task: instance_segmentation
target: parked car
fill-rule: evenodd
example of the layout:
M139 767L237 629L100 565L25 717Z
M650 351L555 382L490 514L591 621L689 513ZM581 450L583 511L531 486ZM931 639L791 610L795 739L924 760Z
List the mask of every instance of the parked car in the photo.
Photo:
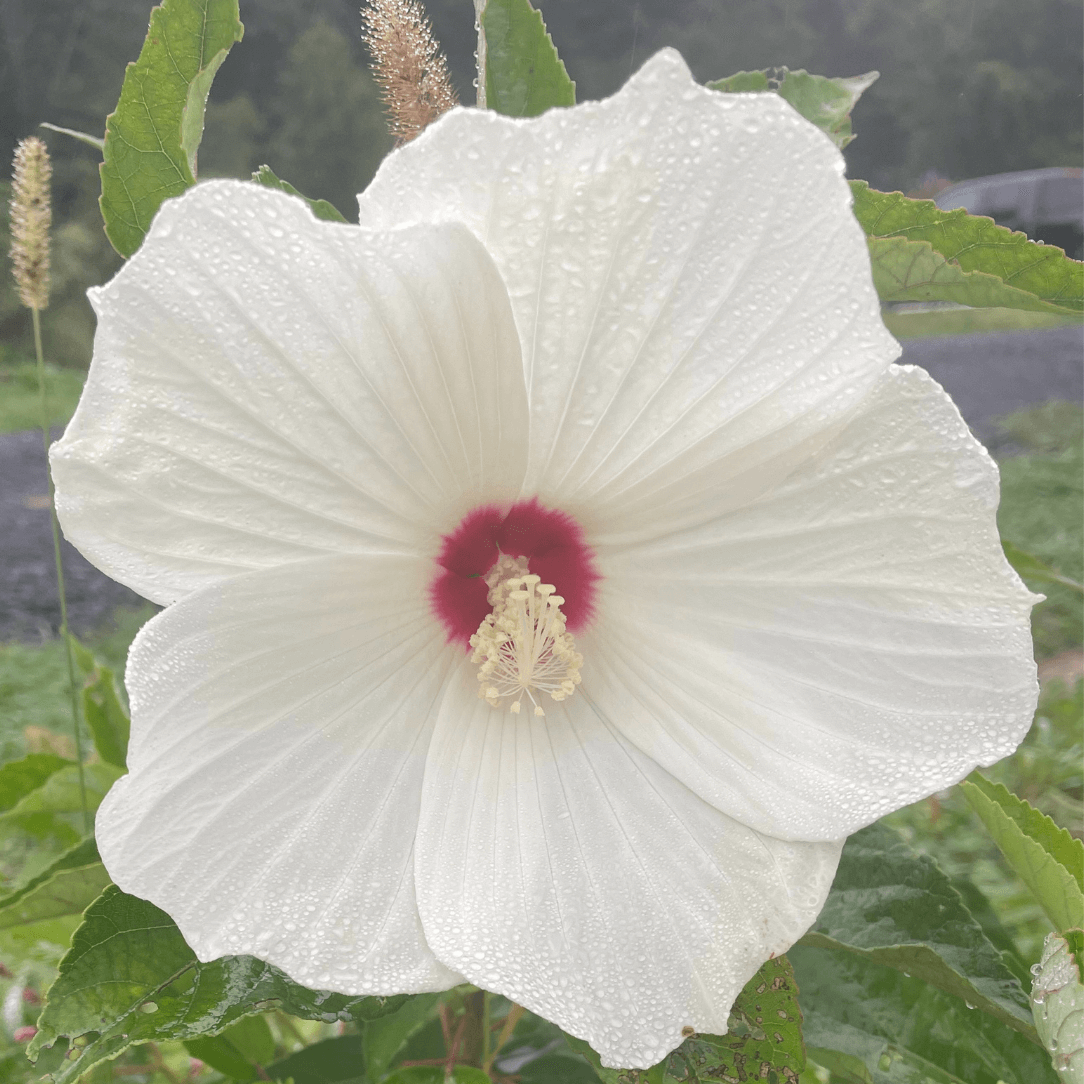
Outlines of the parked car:
M1034 240L1059 246L1075 259L1084 259L1084 169L1068 166L1005 173L966 180L942 189L933 199L943 211L963 207L970 213L989 216L999 224L1025 233Z

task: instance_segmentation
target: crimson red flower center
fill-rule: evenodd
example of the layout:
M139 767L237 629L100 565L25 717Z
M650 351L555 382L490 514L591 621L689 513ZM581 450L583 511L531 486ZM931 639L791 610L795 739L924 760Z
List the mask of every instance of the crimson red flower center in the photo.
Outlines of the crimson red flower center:
M482 505L470 511L450 534L444 535L437 561L439 570L431 584L430 594L434 612L446 629L449 641L459 641L469 648L469 640L491 609L485 575L502 554L527 559L530 572L554 587L565 600L561 607L569 632L580 632L592 619L595 586L600 577L594 565L594 555L584 541L582 529L574 518L563 512L543 507L535 497L503 509L497 505Z

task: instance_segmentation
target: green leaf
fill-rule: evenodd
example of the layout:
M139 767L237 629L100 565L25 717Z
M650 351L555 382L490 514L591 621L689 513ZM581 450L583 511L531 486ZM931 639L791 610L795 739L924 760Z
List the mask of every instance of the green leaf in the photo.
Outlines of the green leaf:
M776 91L803 116L822 129L841 150L855 138L851 125L850 114L862 94L880 75L875 70L855 77L826 77L800 70L787 71Z
M151 1041L189 1040L221 1032L242 1017L278 1008L292 1016L324 1021L373 1019L397 1008L402 999L349 996L306 989L291 981L280 970L248 956L231 956L200 964L169 916L149 902L127 895L111 885L89 908L62 962L38 1023L38 1032L27 1051L31 1058L63 1037L86 1040L53 1076L55 1084L68 1084L98 1063L115 1057L127 1047Z
M43 785L46 780L61 769L72 765L72 761L50 754L30 754L20 760L10 762L0 767L0 811L10 810L23 798Z
M809 1058L815 1059L815 1063L831 1071L832 1084L873 1084L869 1070L861 1059L838 1051L809 1047ZM803 1084L806 1078L802 1077Z
M1075 951L1066 939L1052 933L1046 938L1032 989L1032 1002L1038 1031L1053 1060L1054 1067L1064 1084L1078 1084L1084 1074L1084 991L1079 963L1081 936L1076 936L1077 946Z
M1023 579L1039 584L1061 584L1084 595L1084 585L1059 573L1037 557L1013 543L1002 539L1002 545L1006 557L1014 569Z
M275 1040L265 1018L259 1014L242 1018L217 1035L188 1040L184 1044L190 1054L222 1073L235 1079L247 1081L263 1074L262 1070L274 1057Z
M305 196L290 184L277 177L267 165L262 165L252 175L252 180L266 187L281 191L298 197L305 201L309 206L316 218L328 221L343 222L347 221L343 215L328 201L321 199L315 200Z
M964 1002L920 980L848 952L798 945L788 952L801 992L804 1037L811 1060L832 1067L831 1051L843 1056L840 1068L851 1067L852 1079L887 1084L993 1084L1057 1084L1049 1058L1040 1046L986 1014L968 1008ZM854 1058L865 1066L866 1078L854 1072Z
M336 1084L355 1081L366 1084L379 1078L366 1073L362 1047L362 1036L344 1035L315 1043L266 1067L267 1076L274 1080L293 1080L294 1084Z
M732 1007L725 1036L701 1034L690 1036L666 1059L647 1070L604 1068L596 1052L585 1041L566 1035L569 1045L586 1058L604 1084L660 1084L677 1081L693 1084L717 1080L766 1080L770 1069L782 1080L794 1081L805 1068L806 1054L802 1036L802 1017L793 970L785 955L767 961L743 989Z
M82 802L78 765L69 763L53 773L38 787L24 796L12 807L0 816L0 832L10 825L31 825L37 816L42 815L52 818L68 815L82 814ZM90 763L83 766L88 810L94 812L115 780L124 774L112 764Z
M1001 784L991 782L976 772L960 785L964 795L987 829L1008 862L1034 895L1059 933L1084 926L1084 844L1024 800L1012 794Z
M197 175L197 156L204 130L206 105L214 77L224 61L234 41L240 40L243 33L243 26L237 21L237 35L207 60L205 66L196 72L188 86L184 108L182 112L180 146L186 157L189 170L194 179Z
M485 99L487 107L505 115L517 117L535 117L553 107L575 105L575 84L570 78L545 27L541 14L526 0L488 0L480 19L485 38Z
M995 276L979 271L966 271L937 252L929 242L908 240L900 237L886 238L870 237L868 241L874 285L883 303L932 301L949 302L976 307L999 307L1050 312L1052 306L1031 294L1007 284Z
M48 851L60 852L76 845L84 835L80 778L78 765L68 763L48 777L42 784L19 799L13 807L0 815L0 833L12 849L19 841L30 856L29 868L23 870L22 877L35 875L52 860ZM92 815L113 783L122 773L114 766L103 763L84 764L87 810Z
M1020 983L932 858L912 851L894 830L877 823L854 834L845 845L833 886L816 924L800 943L850 952L923 980L977 1008L1038 1043L1027 995Z
M853 77L828 77L811 74L804 70L792 71L784 67L754 71L745 71L706 84L711 89L724 92L776 92L804 117L820 128L841 149L855 138L851 128L850 114L861 95L880 75L874 71Z
M738 72L728 77L706 83L709 88L717 91L730 93L753 92L767 92L772 89L769 80L769 69L764 70L744 71Z
M111 881L101 863L94 840L86 839L62 855L19 889L0 898L0 930L61 917L82 914Z
M159 206L165 199L178 195L196 181L196 154L203 129L204 111L212 78L231 47L243 34L236 0L166 0L151 12L149 30L138 60L128 66L116 111L107 117L100 206L108 237L120 255L127 257L137 250Z
M58 940L42 927L56 926L60 944L66 944L79 915L109 881L90 858L82 871L78 870L80 846L84 841L87 826L83 814L78 766L68 763L0 816L0 838L3 842L6 879L2 901L20 908L0 923L5 942L35 940L35 930L43 939ZM87 812L91 817L119 774L116 769L104 764L85 764ZM38 906L44 909L40 918L31 917ZM67 931L59 934L58 921ZM74 853L76 866L69 866Z
M952 887L960 894L966 907L990 941L999 951L1006 965L1019 980L1023 989L1027 989L1032 981L1027 963L1018 946L985 894L970 880L958 876L951 878Z
M434 1009L445 995L438 993L416 994L399 1009L367 1024L364 1035L364 1062L371 1079L379 1080L392 1064L396 1055L409 1038L428 1022Z
M855 215L868 236L876 286L883 301L950 301L973 306L997 306L1038 311L1084 312L1084 264L1070 259L1056 246L1040 245L981 216L972 216L962 209L941 211L932 200L914 200L899 194L874 191L863 181L851 181Z
M445 1075L444 1069L439 1066L415 1066L401 1069L387 1078L383 1084L491 1084L491 1078L479 1068L463 1065L457 1065L451 1075Z
M798 989L790 962L785 955L767 961L739 995L731 1011L726 1036L697 1035L686 1039L667 1061L667 1080L696 1082L723 1079L766 1079L769 1069L774 1070L781 1080L795 1080L806 1067L806 1052L802 1035L802 1015L798 1001Z
M575 1054L570 1050L557 1049L529 1062L515 1072L520 1084L598 1084L600 1077L583 1057ZM502 1062L498 1058L498 1066Z
M97 662L92 651L84 645L73 635L69 633L68 640L71 646L74 661L85 677L89 677L96 670Z
M39 122L39 126L58 133L66 135L94 147L100 151L104 149L104 139L80 131L59 126L46 122Z
M99 756L108 763L126 770L126 758L131 721L118 696L114 673L109 667L99 664L85 685L82 694L84 717L90 730Z

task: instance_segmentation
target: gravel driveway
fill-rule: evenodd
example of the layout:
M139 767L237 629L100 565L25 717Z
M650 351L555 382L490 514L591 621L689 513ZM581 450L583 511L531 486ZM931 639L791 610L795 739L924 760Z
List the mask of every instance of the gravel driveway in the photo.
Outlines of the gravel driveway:
M989 441L996 433L993 419L1025 406L1056 399L1080 402L1084 395L1084 327L1072 326L1049 330L960 336L907 341L901 361L922 365L952 394L962 414L980 438ZM54 634L59 622L41 435L33 431L0 436L0 639L37 641ZM71 628L79 634L106 622L116 606L138 604L139 597L101 574L65 542L63 547Z

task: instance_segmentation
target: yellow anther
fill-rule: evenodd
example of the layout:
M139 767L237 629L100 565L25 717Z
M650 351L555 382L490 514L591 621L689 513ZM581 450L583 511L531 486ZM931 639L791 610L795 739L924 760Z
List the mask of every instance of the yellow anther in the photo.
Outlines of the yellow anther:
M566 631L565 619L559 607L565 602L552 585L541 583L540 577L528 572L526 558L502 556L486 577L492 609L471 638L472 661L479 664L479 696L494 706L511 697L510 711L519 714L524 694L533 703L535 716L544 716L545 712L534 696L545 693L558 702L572 694L580 680L581 655L576 652L572 635Z

